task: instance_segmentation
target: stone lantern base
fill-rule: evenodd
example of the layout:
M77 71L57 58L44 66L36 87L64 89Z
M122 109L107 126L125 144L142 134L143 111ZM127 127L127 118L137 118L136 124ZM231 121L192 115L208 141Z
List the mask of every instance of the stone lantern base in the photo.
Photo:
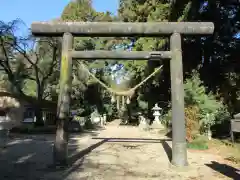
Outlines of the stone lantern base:
M165 128L161 122L159 121L154 120L151 126L151 128L155 129L164 130Z

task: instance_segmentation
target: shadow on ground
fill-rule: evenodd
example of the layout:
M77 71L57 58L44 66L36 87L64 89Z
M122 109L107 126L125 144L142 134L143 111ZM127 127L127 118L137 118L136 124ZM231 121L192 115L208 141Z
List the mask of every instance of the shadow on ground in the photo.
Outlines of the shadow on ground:
M172 158L172 150L168 143L167 142L167 141L171 141L170 137L169 139L155 139L139 138L105 138L97 137L92 139L100 139L105 141L103 142L120 142L118 143L124 142L141 143L161 143L170 162L171 162Z
M167 142L167 141L171 141L171 139L155 139L139 138L105 138L98 137L94 138L91 139L100 139L104 141L104 143L107 142L115 142L113 143L119 142L119 143L123 142L136 143L161 143L170 162L171 162L172 158L172 150L168 143Z
M82 166L86 156L94 150L98 148L100 146L106 143L126 143L143 143L141 144L150 143L161 143L169 159L170 162L171 160L172 152L171 148L168 144L167 141L171 141L171 139L157 139L137 138L110 138L96 137L91 138L94 140L98 140L98 142L97 143L90 146L76 154L69 158L69 167L65 172L63 177L67 177L72 173L76 171L80 172L83 171L84 167ZM119 164L112 164L111 171L112 169L113 172L115 167L117 172L119 169L125 169L123 170L132 176L137 177L143 176L141 177L146 177L147 172L146 174L142 172L142 176L138 171L138 174L131 172L125 167L123 167ZM108 165L100 162L100 164L96 164L88 161L87 166L92 169L96 169L103 168L104 170L104 167L109 170L109 169ZM102 153L104 152L98 151L98 153ZM130 147L131 145L127 146Z
M212 169L216 171L217 172L218 172L227 177L235 180L239 180L240 178L240 170L230 166L226 164L222 164L215 161L212 161L211 164L207 164L205 165Z
M52 163L52 150L54 139L54 135L49 135L21 136L13 137L8 144L7 148L0 151L0 166L1 180L36 180L40 179L53 180L63 180L68 179L68 177L71 173L76 172L80 173L84 170L85 166L83 167L82 165L85 159L86 154L87 155L100 146L105 143L129 142L132 143L162 143L162 144L170 160L171 158L171 149L166 141L170 141L170 139L154 139L132 138L104 138L96 137L98 133L97 131L90 131L83 133L79 134L71 135L72 137L83 138L90 135L96 142L80 151L79 150L79 144L77 144L77 140L73 138L70 138L69 147L69 166L64 169L59 169L53 168ZM89 166L92 168L99 169L98 165L93 162L88 162ZM100 167L104 167L103 163ZM117 163L115 166L118 167Z
M33 180L44 179L45 174L51 172L56 171L56 169L50 168L52 165L52 151L55 135L51 134L45 135L35 135L11 134L11 135L6 148L0 149L0 168L1 180ZM97 136L98 132L97 130L90 131L90 130L79 134L75 133L70 135L69 148L69 155L74 154L78 151L76 145L78 141L72 137L83 138L89 136ZM65 179L65 177L63 177L58 180Z
M101 171L108 173L115 174L122 172L127 173L128 177L137 178L155 178L159 177L167 179L168 178L167 173L161 172L154 174L149 174L145 171L130 169L131 163L127 166L122 163L110 163L101 157L108 157L112 156L111 151L120 151L119 154L121 154L122 149L117 149L121 146L127 146L127 149L131 151L132 144L154 144L158 143L161 144L170 162L172 158L172 150L168 143L172 139L168 138L163 139L131 138L110 138L98 137L98 131L88 131L80 134L71 134L71 139L69 143L69 166L64 169L57 169L52 167L52 151L54 135L49 135L23 136L13 137L8 144L8 147L0 151L0 166L1 180L66 180L85 179L90 177L89 173ZM237 169L225 164L221 164L213 160L211 163L204 165L229 178L236 180L240 179L240 175ZM104 144L109 144L109 146L104 146L100 148L99 147ZM79 141L76 139L85 139L85 141ZM92 141L90 146L89 143L90 139ZM89 159L90 152L92 158ZM129 143L129 145L123 144L125 143ZM104 173L101 177L105 177ZM78 149L80 145L81 149ZM118 157L122 159L122 156ZM96 157L98 160L94 160Z

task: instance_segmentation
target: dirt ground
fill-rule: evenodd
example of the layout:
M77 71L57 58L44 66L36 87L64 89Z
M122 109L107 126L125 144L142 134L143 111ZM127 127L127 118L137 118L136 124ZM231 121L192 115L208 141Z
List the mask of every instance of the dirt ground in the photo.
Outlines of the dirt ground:
M52 162L52 148L54 135L16 135L10 139L7 149L1 149L0 160L0 168L1 180L153 180L157 179L172 180L209 180L240 179L240 174L237 169L224 160L221 156L201 151L188 151L188 158L189 166L181 169L170 166L171 152L171 142L168 138L153 131L144 131L136 127L119 126L115 121L114 123L108 124L104 130L98 130L79 134L71 135L69 146L69 167L65 169L55 169L51 166Z

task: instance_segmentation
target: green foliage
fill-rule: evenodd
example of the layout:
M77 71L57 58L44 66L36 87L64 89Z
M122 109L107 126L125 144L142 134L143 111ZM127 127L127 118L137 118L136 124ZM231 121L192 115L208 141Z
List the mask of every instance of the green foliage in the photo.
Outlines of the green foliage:
M30 36L24 37L20 37L16 34L15 30L20 24L21 20L15 20L8 23L0 22L0 30L1 34L0 39L0 51L4 54L6 61L1 61L1 65L7 77L13 91L22 95L31 95L36 96L40 99L44 99L45 97L49 96L49 90L51 86L57 84L58 71L56 71L58 65L57 60L60 54L60 49L61 45L59 40L54 38L43 38L35 39Z
M6 74L7 73L1 72L0 75L0 86L1 88L6 90L10 92L12 91L10 90L11 88L11 83L10 83Z
M77 1L72 1L65 7L63 12L62 15L62 19L68 21L92 21L93 16L94 18L95 13L94 9L92 7L92 2L89 0L75 0Z
M145 0L141 1L121 0L120 3L119 12L119 16L122 21L127 22L140 22L163 21L167 21L169 15L170 7L169 3L164 2L160 1ZM135 38L135 45L132 50L135 51L148 51L161 50L165 48L166 42L167 42L165 38L154 38L138 37L140 38ZM136 84L139 80L140 81L146 77L148 75L145 72L149 65L148 62L143 60L141 61L137 60L139 61L127 61L121 62L128 71L132 73L132 75L133 79L137 79ZM149 83L153 85L154 86L151 81Z
M141 1L121 0L119 10L119 16L122 21L127 22L142 22L163 21L167 21L169 15L170 9L170 4L166 2L159 1L145 0ZM166 38L152 38L140 37L135 39L135 45L132 50L135 51L145 51L164 50L166 43ZM137 61L127 61L121 62L128 71L132 73L132 77L137 80L135 80L134 84L142 80L147 76L146 69L148 69L149 63L143 60L141 61ZM158 78L154 76L153 81L147 82L153 86L155 86L159 83L152 83ZM155 67L159 65L160 64L155 64Z
M139 95L138 99L137 100L140 112L143 112L141 113L146 114L148 111L148 103L146 100L145 102L142 95Z
M25 80L24 86L23 89L23 93L24 91L26 95L31 96L36 96L36 90L37 92L36 87L36 82L31 80Z
M208 140L207 142L206 138L202 137L199 137L195 139L187 144L187 148L191 149L200 150L207 150L208 148Z
M107 117L114 118L114 114L115 116L117 114L117 110L115 104L104 104L105 114L106 112Z
M91 1L85 0L79 0L77 1L72 1L67 5L62 14L62 19L65 21L118 21L135 22L168 21L171 10L170 3L166 2L149 0L139 1L124 0L120 1L119 13L119 17L114 17L108 12L104 13L95 11L92 7ZM159 65L159 63L155 63L150 69L148 61L118 61L120 62L106 60L105 62L93 61L90 63L86 63L90 71L94 70L96 75L102 80L110 86L120 90L127 89L141 81ZM91 50L98 49L111 50L116 44L129 44L130 40L127 38L82 38L75 38L75 50ZM167 38L139 38L135 37L135 46L133 47L133 51L150 50L161 50L165 49L168 42ZM124 68L118 72L114 72L119 77L129 77L131 80L124 80L120 85L115 83L110 77L109 68L110 67L118 63L123 64ZM74 84L73 88L75 92L73 96L75 103L85 98L83 95L80 95L79 91L85 91L87 87L81 84L79 78L74 78ZM149 102L144 97L138 100L138 108L142 111L147 112ZM155 87L159 86L159 78L157 75L153 80L148 82L150 84ZM87 81L83 79L84 84L94 83L94 80L90 77ZM114 113L111 103L107 108L110 114ZM109 96L103 89L101 96ZM180 14L189 12L186 9L178 14ZM146 86L141 87L141 89L146 89L150 87ZM139 93L145 95L144 91ZM78 86L83 87L81 90Z
M222 102L216 99L216 96L212 93L207 93L207 91L201 80L197 71L193 71L191 78L186 79L186 80L184 84L185 96L185 102L186 106L192 105L196 105L199 108L200 112L200 122L199 122L204 132L208 128L216 124L221 123L229 118L229 113L228 113L226 108Z
M230 116L229 112L227 110L226 106L219 100L218 100L214 94L210 92L208 93L205 86L204 86L202 81L200 79L199 74L198 72L194 70L191 75L191 77L186 79L184 84L185 96L185 112L186 124L188 125L196 123L200 125L200 126L199 130L202 132L206 132L209 128L216 124L220 124L227 120L229 120ZM163 120L164 123L168 128L171 123L171 110L169 110L165 115L164 113ZM199 111L193 114L191 108L192 107L196 107ZM194 132L188 132L189 136ZM190 127L189 131L195 130ZM189 122L192 121L192 123Z
M101 80L110 85L109 73L108 68L108 64L110 64L108 60L104 61L92 60L94 61L88 61L84 62L86 67L84 67L78 63L73 64L74 69L73 73L72 100L73 98L72 105L76 108L80 107L85 109L89 109L92 105L97 103L99 107L100 106L104 106L105 102L100 102L100 100L106 98L104 97L109 97L109 93L106 92L105 89L97 87L98 90L94 93L94 100L91 95L87 95L89 91L96 83L95 79L90 76L85 68L92 72L97 77ZM99 12L95 11L90 0L79 0L75 1L72 1L67 5L62 13L61 18L64 21L79 21L84 22L88 21L92 22L93 21L113 21L117 20L115 19L110 12ZM102 38L81 37L74 39L74 48L79 51L88 50L100 50L98 49L110 50L115 43L115 38ZM109 104L108 110L113 109L110 108L111 104Z
M138 103L139 103L139 107L143 110L147 110L148 108L148 103L144 101L139 100Z

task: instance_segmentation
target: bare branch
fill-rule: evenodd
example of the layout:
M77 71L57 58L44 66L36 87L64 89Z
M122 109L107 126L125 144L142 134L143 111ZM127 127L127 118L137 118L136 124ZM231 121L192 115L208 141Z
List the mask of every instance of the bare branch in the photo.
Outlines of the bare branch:
M43 96L43 99L45 99L51 95L51 93L49 92L45 92Z
M53 70L54 68L57 64L57 47L54 47L53 50L52 59L51 64L49 70L50 71L46 74L47 75L43 77L43 81L44 81L50 76L53 74Z
M2 47L2 50L4 54L4 60L1 61L1 64L7 72L12 74L11 68L10 67L8 54L6 48L5 50L4 42L1 36L0 38L0 44L1 42L0 46Z

